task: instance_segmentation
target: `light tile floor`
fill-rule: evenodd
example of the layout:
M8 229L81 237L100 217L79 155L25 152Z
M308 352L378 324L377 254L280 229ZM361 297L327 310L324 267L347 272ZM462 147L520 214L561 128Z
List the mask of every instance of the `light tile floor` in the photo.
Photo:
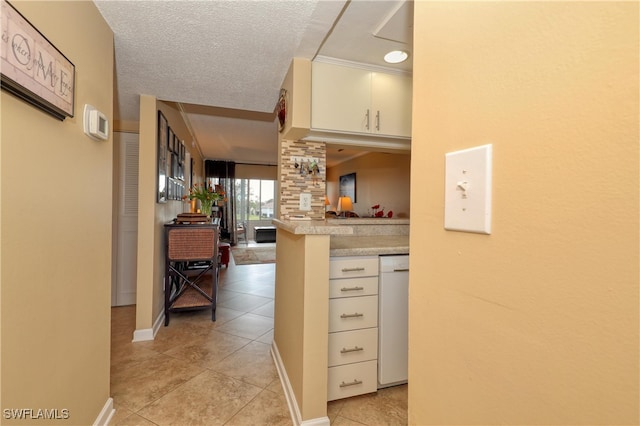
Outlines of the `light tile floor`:
M232 259L228 268L222 268L220 276L219 297L216 322L210 321L210 311L200 311L171 314L169 327L161 327L154 341L131 343L135 327L135 306L112 308L111 390L116 412L112 425L290 425L292 422L282 388L270 351L273 329L275 264L267 264L235 266ZM380 390L376 393L335 401L328 403L328 414L332 425L407 425L407 385Z

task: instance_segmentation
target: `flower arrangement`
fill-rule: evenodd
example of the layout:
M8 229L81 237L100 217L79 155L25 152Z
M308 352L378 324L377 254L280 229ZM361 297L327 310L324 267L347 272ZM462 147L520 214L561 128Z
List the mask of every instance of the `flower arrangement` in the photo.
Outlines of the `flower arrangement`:
M378 218L384 217L384 207L381 208L380 204L377 204L371 207L373 211L372 217L380 217ZM387 214L388 219L393 217L393 211L390 210Z
M211 187L207 187L203 184L196 183L189 191L189 194L182 197L184 201L188 200L199 200L201 204L201 212L209 217L211 214L213 203L217 201L225 201L225 194L221 187L217 185L215 189Z

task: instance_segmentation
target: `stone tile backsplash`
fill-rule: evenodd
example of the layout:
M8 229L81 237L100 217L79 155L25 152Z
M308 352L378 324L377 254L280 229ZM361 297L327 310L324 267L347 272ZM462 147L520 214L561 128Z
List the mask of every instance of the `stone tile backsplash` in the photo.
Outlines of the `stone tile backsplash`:
M324 219L326 184L326 149L325 142L282 140L280 156L281 163L280 172L280 219L287 219L292 216L300 215L314 219ZM297 168L295 162L290 160L293 158L313 158L318 160L319 172L310 174L306 171L309 164L300 161ZM300 197L301 193L311 193L311 210L306 211L300 210Z

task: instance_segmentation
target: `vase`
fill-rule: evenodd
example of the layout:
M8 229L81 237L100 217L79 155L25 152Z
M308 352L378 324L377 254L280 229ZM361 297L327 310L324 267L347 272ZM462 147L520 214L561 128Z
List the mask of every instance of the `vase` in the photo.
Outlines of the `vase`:
M210 200L201 200L201 213L206 215L206 216L210 217L212 212L212 201Z

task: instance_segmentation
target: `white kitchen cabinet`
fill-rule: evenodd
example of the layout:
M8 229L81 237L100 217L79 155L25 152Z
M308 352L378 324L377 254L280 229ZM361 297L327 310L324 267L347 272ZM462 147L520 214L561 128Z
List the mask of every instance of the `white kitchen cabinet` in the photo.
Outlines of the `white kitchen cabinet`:
M378 262L376 256L352 256L330 258L329 340L328 369L328 401L377 391L378 325Z
M411 137L412 81L410 76L373 71L365 69L322 62L312 62L311 129L320 130L401 137Z
M345 297L362 296L373 295L378 294L378 289L379 285L377 276L372 276L364 278L355 278L351 279L347 278L343 279L334 279L330 281L330 298L332 299Z

